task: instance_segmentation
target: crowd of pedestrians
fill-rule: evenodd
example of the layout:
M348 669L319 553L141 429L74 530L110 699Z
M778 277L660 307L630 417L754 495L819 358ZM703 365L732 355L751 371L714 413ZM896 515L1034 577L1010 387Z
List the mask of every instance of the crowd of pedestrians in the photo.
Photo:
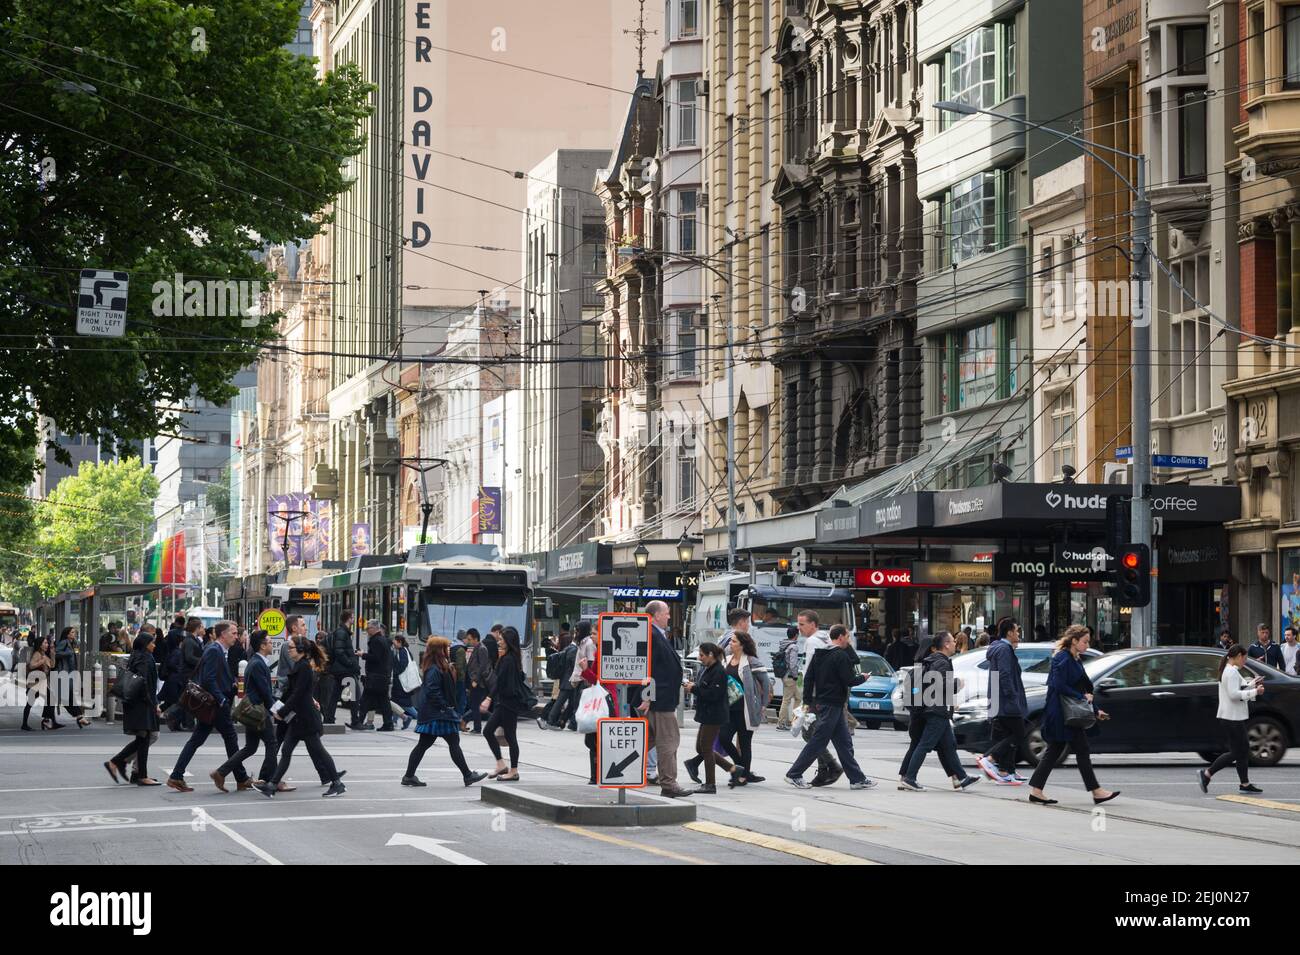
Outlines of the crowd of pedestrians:
M400 785L424 788L417 770L439 739L467 787L487 778L506 783L520 780L520 721L533 717L545 731L578 730L588 751L589 784L598 783L596 718L638 714L648 722L648 781L665 797L716 795L720 776L733 789L763 782L753 739L770 719L804 743L782 776L799 790L833 785L845 774L852 791L876 788L855 758L848 692L865 680L850 632L840 623L823 630L816 610L802 610L769 660L760 657L748 610L729 609L725 634L697 647L698 665L688 676L668 634L668 604L653 600L644 608L651 621L652 661L649 688L635 686L617 694L599 683L597 636L586 619L547 642L544 667L552 692L541 711L526 673L521 635L510 625L432 636L413 646L405 634L390 635L374 620L365 625L364 649L358 649L351 612L344 612L335 631L308 636L306 619L291 614L281 640L223 619L208 629L198 617L175 616L165 635L152 626L110 625L99 646L117 654L128 639L131 650L117 677L116 708L127 743L102 765L116 784L163 785L150 774L149 756L163 726L188 735L164 785L177 793L193 793L186 772L212 735L220 736L225 754L208 776L221 792L255 790L269 798L296 790L286 779L299 743L305 749L327 797L345 794L344 775L323 743L324 726L335 723L340 702L348 709L348 729L389 731L414 729L415 739ZM1095 804L1107 803L1121 794L1101 786L1091 763L1090 742L1110 716L1094 702L1094 689L1083 665L1093 634L1082 624L1065 628L1052 653L1039 731L1045 746L1029 779L1016 771L1027 750L1028 704L1016 650L1023 634L1016 620L1005 617L989 628L984 664L990 685L990 743L973 762L997 786L1027 786L1030 804L1054 805L1044 790L1067 750ZM963 791L981 781L963 768L954 733L954 702L962 689L951 658L975 647L979 639L969 629L926 636L900 633L887 644L909 693L908 746L899 766L899 790L924 793L920 772L933 752L953 789ZM1266 624L1249 647L1229 641L1219 671L1218 721L1227 749L1196 776L1203 792L1224 769L1235 768L1241 793L1260 793L1249 779L1248 705L1264 693L1264 683L1245 664L1253 659L1285 671L1300 657L1295 631L1288 627L1282 644L1274 645ZM56 637L31 635L23 651L28 693L21 729L31 731L30 712L39 705L41 729L59 729L58 708L84 727L89 722L79 707L50 690L52 676L78 669L78 633L67 626ZM689 755L679 762L679 710L685 697L692 700L696 728ZM480 736L495 764L490 772L473 770L462 735ZM768 710L778 680L785 697L773 717ZM679 784L679 765L695 788Z

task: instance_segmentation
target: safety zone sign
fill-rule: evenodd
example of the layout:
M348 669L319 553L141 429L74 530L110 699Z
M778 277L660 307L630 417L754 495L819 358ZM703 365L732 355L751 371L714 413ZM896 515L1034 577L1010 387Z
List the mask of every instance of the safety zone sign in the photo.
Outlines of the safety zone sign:
M598 616L599 641L597 659L597 671L600 682L616 684L640 684L649 679L651 660L651 623L649 614L630 613L622 614L605 613Z
M283 633L286 623L286 618L280 610L272 608L263 611L258 618L258 627L266 631L269 637L278 637Z
M648 731L648 721L640 718L605 718L597 720L597 760L599 775L599 786L606 788L638 788L646 786Z

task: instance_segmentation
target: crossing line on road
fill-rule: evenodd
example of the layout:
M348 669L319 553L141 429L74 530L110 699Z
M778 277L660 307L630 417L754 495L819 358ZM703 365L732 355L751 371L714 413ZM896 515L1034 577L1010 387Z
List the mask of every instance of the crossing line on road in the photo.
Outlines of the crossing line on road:
M736 827L705 821L698 821L684 824L685 829L757 846L823 864L834 865L878 865L879 863L863 858L775 836L768 835Z
M638 843L607 834L576 826L568 825L557 825L558 829L624 848L635 849L649 854L698 865L716 865L716 863L696 857L682 854Z
M195 810L196 821L206 824L232 839L237 844L251 852L269 865L284 865L278 859L259 847L243 836L235 832L223 823L215 819L204 810Z

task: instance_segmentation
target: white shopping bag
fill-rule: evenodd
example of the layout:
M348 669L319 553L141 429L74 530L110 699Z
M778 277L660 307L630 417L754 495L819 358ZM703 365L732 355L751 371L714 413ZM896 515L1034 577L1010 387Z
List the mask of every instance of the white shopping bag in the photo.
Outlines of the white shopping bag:
M596 733L598 720L609 716L608 697L607 692L599 686L592 686L584 690L580 698L579 706L575 717L578 731L582 733Z

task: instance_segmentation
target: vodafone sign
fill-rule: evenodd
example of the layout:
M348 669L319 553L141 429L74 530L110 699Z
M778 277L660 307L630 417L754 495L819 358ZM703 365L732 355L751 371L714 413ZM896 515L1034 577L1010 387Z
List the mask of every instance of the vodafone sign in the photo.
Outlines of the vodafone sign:
M923 586L912 584L910 568L855 568L855 587L860 588L877 588Z

